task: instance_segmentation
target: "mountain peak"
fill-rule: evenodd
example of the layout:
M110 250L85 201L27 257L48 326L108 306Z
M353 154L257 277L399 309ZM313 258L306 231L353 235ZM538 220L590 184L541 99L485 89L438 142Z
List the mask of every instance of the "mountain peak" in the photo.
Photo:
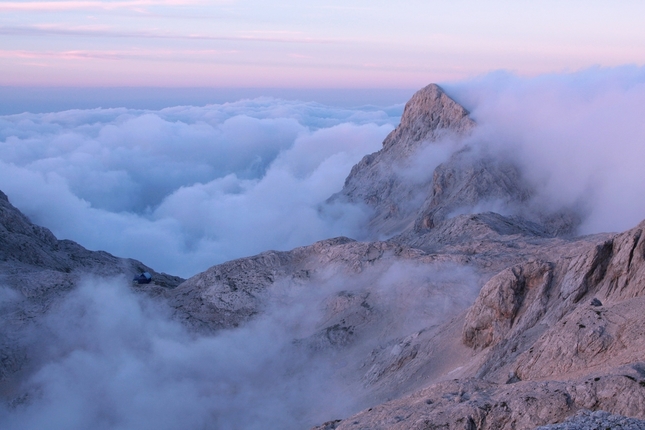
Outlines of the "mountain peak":
M436 84L431 84L416 92L406 104L399 126L386 138L383 144L384 148L388 148L396 143L410 144L426 140L434 140L438 137L442 130L455 132L460 134L468 131L476 125L469 117L469 112L451 98Z
M402 169L406 169L419 150L438 141L445 136L462 137L475 127L475 122L469 118L467 110L452 99L437 84L430 84L415 93L406 104L400 123L384 140L382 149L366 156L353 167L341 192L333 196L330 200L340 199L355 203L363 203L374 210L374 217L370 220L368 228L370 237L389 237L412 225L425 201L432 198L434 192L432 170L412 181L400 174ZM453 211L459 202L460 195L455 195L455 204L446 210Z

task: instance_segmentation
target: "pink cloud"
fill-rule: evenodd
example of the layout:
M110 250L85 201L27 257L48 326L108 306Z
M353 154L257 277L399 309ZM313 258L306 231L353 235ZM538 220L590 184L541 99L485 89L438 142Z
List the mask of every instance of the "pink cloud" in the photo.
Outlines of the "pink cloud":
M230 55L239 52L234 50L215 50L211 49L201 50L153 50L134 49L130 50L78 50L56 51L38 51L16 50L0 50L0 58L17 58L40 59L71 60L101 59L108 60L133 59L162 59L166 61L176 58L196 56Z
M240 33L236 35L224 35L202 34L197 33L187 34L153 31L119 31L104 25L64 26L57 24L41 24L30 26L0 26L0 34L31 35L41 35L50 34L74 37L78 36L101 37L157 39L202 40L248 42L265 42L284 43L317 44L347 43L347 40L318 38L308 37L299 32L260 32Z

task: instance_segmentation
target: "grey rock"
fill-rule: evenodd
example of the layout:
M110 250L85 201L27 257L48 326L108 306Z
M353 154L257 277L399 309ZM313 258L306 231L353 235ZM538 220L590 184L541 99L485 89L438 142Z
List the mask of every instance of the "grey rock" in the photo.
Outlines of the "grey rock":
M521 319L525 325L533 325L546 312L546 303L553 276L553 268L551 264L542 262L529 262L529 263L507 269L494 276L491 280L484 285L477 299L467 314L463 334L463 340L466 345L476 349L484 348L495 345L507 336L512 327L517 329L520 311L524 313ZM525 309L524 302L530 300L532 307Z
M642 391L629 390L629 396L623 393L628 386L629 379L615 375L608 375L596 381L592 379L565 381L524 381L509 385L500 385L473 378L446 381L431 385L410 395L369 408L351 417L335 423L337 430L426 429L500 429L533 429L539 426L561 423L585 407L580 402L583 393L597 402L596 408L603 409L616 404L610 397L615 396L622 402L630 401L642 408L644 399ZM588 418L583 415L579 422L608 422L640 424L641 419L627 418L619 412L610 417L601 414ZM550 428L568 428L564 427L545 427ZM577 428L595 428L591 427L572 427ZM313 427L318 430L324 427ZM629 408L614 408L624 410Z
M328 203L343 202L364 205L373 212L367 227L367 238L383 239L398 235L394 241L416 246L422 241L427 243L435 237L433 230L452 218L461 214L475 214L493 210L507 212L507 217L526 233L547 236L571 235L581 220L579 216L572 208L549 212L530 203L534 193L517 166L510 161L491 154L467 139L476 125L468 116L468 112L448 96L437 85L429 85L416 93L407 104L399 126L386 138L380 151L366 156L352 169L341 191L330 198ZM442 161L438 144L452 142L452 149L461 148ZM425 161L428 166L419 166L420 160Z

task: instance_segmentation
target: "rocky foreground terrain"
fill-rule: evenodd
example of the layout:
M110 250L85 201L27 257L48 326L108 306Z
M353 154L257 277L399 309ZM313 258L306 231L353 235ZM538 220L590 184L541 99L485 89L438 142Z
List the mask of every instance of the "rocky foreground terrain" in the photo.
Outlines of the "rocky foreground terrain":
M345 416L330 415L315 429L536 429L610 428L645 429L645 360L645 222L624 233L575 237L581 215L572 207L549 212L534 203L534 192L512 160L501 160L478 148L469 136L476 125L465 110L434 84L419 91L406 106L400 125L387 137L380 152L368 155L352 169L343 189L322 205L357 204L368 208L372 215L367 227L372 242L337 237L286 252L273 251L221 264L186 280L155 272L138 262L86 250L71 241L58 241L48 230L33 225L0 194L0 271L3 285L20 294L20 300L3 301L0 361L0 396L11 405L25 400L19 384L35 358L17 336L23 326L38 326L40 318L88 272L96 276L132 276L145 270L153 274L154 284L132 287L170 306L174 318L195 332L207 335L242 326L276 309L291 309L304 297L315 311L293 331L293 344L304 352L333 364L334 372L355 401ZM325 416L326 406L321 400L317 416ZM432 165L428 153L440 161Z

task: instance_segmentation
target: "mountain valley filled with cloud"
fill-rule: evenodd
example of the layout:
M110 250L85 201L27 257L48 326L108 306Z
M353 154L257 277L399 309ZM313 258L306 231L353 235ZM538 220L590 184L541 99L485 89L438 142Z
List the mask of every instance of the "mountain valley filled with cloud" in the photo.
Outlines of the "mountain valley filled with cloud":
M0 116L1 255L0 422L1 428L104 429L202 429L309 428L326 429L535 428L565 421L618 420L645 429L645 362L642 339L645 256L644 142L645 70L634 65L526 78L503 72L420 89L406 105L342 107L272 98L246 99L228 103L149 110L118 108ZM152 284L132 284L132 278L144 270L152 273Z

